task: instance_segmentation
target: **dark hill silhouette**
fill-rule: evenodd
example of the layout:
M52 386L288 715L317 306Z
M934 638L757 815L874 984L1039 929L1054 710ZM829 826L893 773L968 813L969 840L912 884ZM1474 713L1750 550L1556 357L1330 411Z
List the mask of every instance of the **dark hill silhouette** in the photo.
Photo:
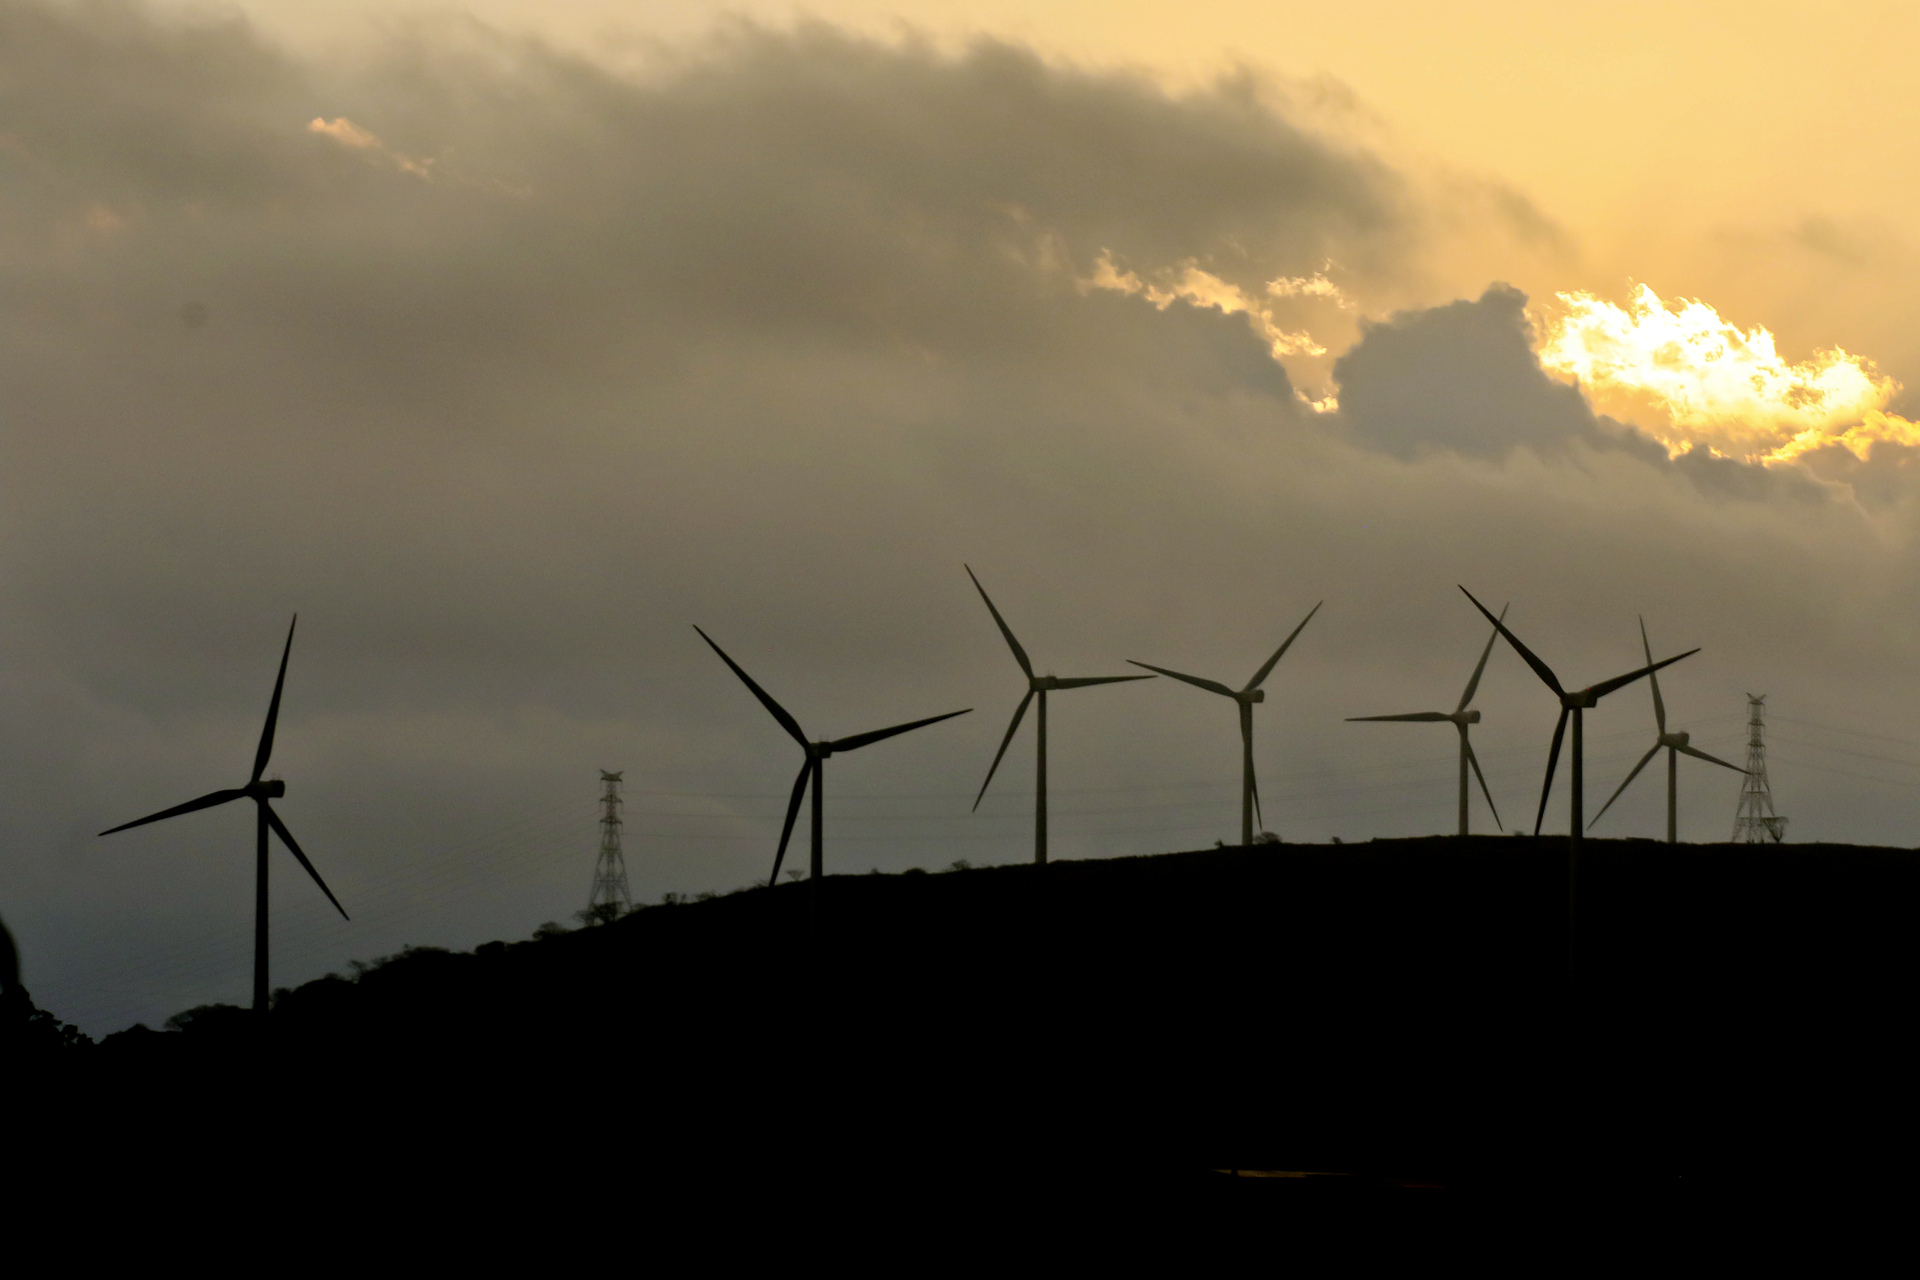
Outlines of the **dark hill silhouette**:
M1580 971L1569 980L1563 943L1565 840L1491 837L1241 849L897 876L841 876L642 910L611 924L458 954L424 948L277 995L265 1040L217 1006L177 1018L178 1032L113 1035L55 1081L118 1100L122 1126L187 1107L215 1125L259 1079L302 1102L301 1130L422 1161L616 1140L634 1168L878 1169L1108 1175L1235 1168L1336 1170L1372 1177L1541 1185L1577 1179L1660 1181L1897 1174L1915 1133L1906 1024L1916 977L1920 854L1829 845L1669 846L1648 841L1587 841L1582 869Z

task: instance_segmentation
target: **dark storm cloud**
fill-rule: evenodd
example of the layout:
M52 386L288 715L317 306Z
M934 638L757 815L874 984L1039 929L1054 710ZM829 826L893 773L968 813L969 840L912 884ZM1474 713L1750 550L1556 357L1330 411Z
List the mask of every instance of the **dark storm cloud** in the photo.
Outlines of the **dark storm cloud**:
M966 809L1018 693L1014 667L958 566L973 563L1042 669L1100 672L1139 660L1249 673L1317 598L1330 601L1270 683L1258 758L1277 777L1269 823L1291 836L1424 830L1447 813L1444 741L1435 819L1416 799L1346 816L1311 780L1425 750L1411 739L1344 735L1340 716L1428 704L1481 640L1453 581L1508 599L1554 654L1612 672L1637 643L1632 611L1709 650L1669 696L1725 699L1795 656L1848 647L1853 672L1886 672L1911 656L1887 618L1910 566L1842 502L1706 501L1699 486L1539 374L1511 291L1383 321L1341 363L1340 417L1314 416L1244 316L1087 286L1102 253L1146 276L1196 262L1249 295L1334 264L1349 296L1413 306L1446 222L1378 159L1264 106L1242 79L1186 96L986 40L956 54L809 27L788 35L744 28L632 78L465 24L416 28L354 64L320 65L267 48L241 24L161 22L128 5L0 2L0 698L9 919L29 964L91 1020L153 1016L245 989L214 961L157 962L246 921L244 836L211 818L94 841L93 831L237 779L249 760L287 613L302 610L276 764L290 782L283 813L357 920L344 930L289 876L278 881L284 978L417 941L469 942L564 915L586 890L596 767L629 769L630 819L638 891L733 886L765 874L773 830L761 801L792 777L791 745L690 631L697 620L816 733L837 734L971 705L977 714L835 763L834 795L928 796L912 823L849 811L830 865L856 870L1021 856L1019 799L974 820ZM1216 707L1165 681L1064 697L1055 722L1060 811L1061 852L1145 852L1231 833L1235 814L1183 799L1141 826L1093 811L1112 790L1237 777L1237 741ZM541 863L510 837L489 863L459 841L579 800L581 857ZM1537 777L1529 688L1496 662L1487 680L1485 754L1508 748Z
M1543 454L1561 454L1574 441L1598 448L1623 448L1646 461L1666 461L1662 447L1608 419L1602 424L1575 387L1549 378L1535 356L1525 294L1506 285L1493 285L1478 300L1461 300L1363 325L1361 341L1336 362L1342 422L1359 441L1405 459L1438 449L1495 461L1523 445Z

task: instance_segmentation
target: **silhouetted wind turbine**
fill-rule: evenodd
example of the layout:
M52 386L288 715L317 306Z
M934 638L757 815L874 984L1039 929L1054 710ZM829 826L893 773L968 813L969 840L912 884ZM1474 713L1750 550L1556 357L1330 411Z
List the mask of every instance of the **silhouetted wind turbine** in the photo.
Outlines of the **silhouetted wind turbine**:
M1583 710L1596 706L1601 697L1699 651L1697 647L1684 653L1576 691L1565 690L1552 670L1534 654L1462 585L1461 590L1506 639L1560 701L1561 711L1552 740L1535 831L1539 833L1569 716L1573 724L1570 771L1570 839L1577 844L1583 833Z
M1029 683L1028 691L1019 704L973 805L975 811L1031 701L1038 695L1035 851L1035 863L1043 865L1047 862L1047 784L1046 765L1047 693L1051 691L1154 678L1150 676L1130 676L1067 678L1035 675L1028 656L969 567L965 566Z
M1469 835L1469 800L1468 777L1469 765L1479 782L1499 830L1497 810L1470 744L1468 725L1481 721L1481 712L1467 709L1476 691L1493 645L1501 633L1496 629L1492 633L1453 713L1428 712L1348 718L1349 722L1450 722L1457 728L1459 740L1458 834L1463 837ZM1503 605L1500 618L1504 618L1507 607Z
M252 799L256 804L256 902L253 1010L263 1016L268 1008L268 830L273 831L344 918L350 919L268 801L285 795L285 783L278 779L262 781L272 751L288 659L298 614L291 624L249 783L245 787L218 791L105 831L102 836L241 799Z
M694 628L733 671L777 721L802 747L807 756L792 791L769 884L776 883L808 779L812 778L810 878L817 880L823 875L822 842L822 766L825 759L837 753L844 753L919 728L970 712L966 709L835 740L809 741L796 720L769 695L700 628Z
M1690 736L1686 731L1669 732L1666 723L1666 714L1655 674L1649 676L1657 729L1656 741L1588 825L1590 829L1663 746L1668 751L1667 843L1677 843L1677 754L1684 753L1745 774L1746 770L1690 746ZM1639 622L1643 637L1643 650L1651 664L1650 649L1642 617Z
M1252 704L1264 701L1265 694L1260 685L1324 602L1317 604L1255 674L1243 689L1236 691L1218 682L1131 660L1132 664L1232 699L1238 704L1239 721L1243 747L1243 767L1241 817L1242 846L1252 845L1254 816L1259 805L1253 760L1252 735Z

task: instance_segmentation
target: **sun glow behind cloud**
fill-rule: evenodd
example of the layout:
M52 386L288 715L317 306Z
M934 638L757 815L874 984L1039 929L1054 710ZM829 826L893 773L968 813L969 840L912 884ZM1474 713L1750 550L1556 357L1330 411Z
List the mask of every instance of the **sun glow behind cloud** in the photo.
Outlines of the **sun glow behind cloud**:
M1811 450L1838 445L1865 459L1875 441L1920 445L1920 425L1884 411L1901 384L1878 371L1872 361L1836 347L1818 351L1805 361L1790 363L1777 352L1773 335L1761 325L1743 330L1697 299L1666 302L1643 284L1624 308L1579 291L1560 293L1539 318L1539 358L1549 371L1578 381L1595 409L1632 423L1661 440L1674 455L1700 444L1719 454L1772 463L1788 462Z

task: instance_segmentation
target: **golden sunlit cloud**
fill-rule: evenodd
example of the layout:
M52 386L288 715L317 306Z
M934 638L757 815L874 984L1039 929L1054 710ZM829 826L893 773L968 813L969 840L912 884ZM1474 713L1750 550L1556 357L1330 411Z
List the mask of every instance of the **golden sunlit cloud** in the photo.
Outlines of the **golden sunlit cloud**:
M1197 307L1214 307L1227 314L1243 314L1269 344L1276 360L1289 355L1325 356L1326 350L1306 330L1289 330L1280 325L1269 308L1230 283L1198 267L1192 259L1182 263L1158 284L1146 281L1133 271L1121 272L1104 252L1096 262L1093 274L1080 282L1084 288L1108 289L1142 296L1162 311L1178 300ZM1267 285L1268 292L1277 297L1305 296L1330 298L1346 305L1336 286L1317 272L1312 278L1282 278Z
M308 132L328 137L343 146L358 149L382 148L383 144L376 136L361 128L345 117L340 117L330 121L317 117L308 124Z
M340 145L349 149L370 151L390 161L396 168L428 181L432 180L433 158L415 159L393 151L377 136L342 116L329 121L317 116L307 126L308 132L329 138Z
M1310 277L1281 277L1267 283L1266 290L1273 297L1317 297L1327 299L1344 308L1350 308L1352 304L1333 282L1320 272L1316 272Z
M1838 445L1865 459L1875 441L1920 444L1920 426L1884 410L1901 384L1878 371L1872 361L1837 348L1818 351L1808 360L1791 364L1777 352L1773 335L1761 325L1743 330L1697 299L1666 302L1643 284L1625 308L1581 292L1560 293L1541 320L1538 355L1547 371L1578 381L1595 410L1632 423L1662 441L1673 455L1699 444L1718 454L1769 463L1788 462L1813 449Z

